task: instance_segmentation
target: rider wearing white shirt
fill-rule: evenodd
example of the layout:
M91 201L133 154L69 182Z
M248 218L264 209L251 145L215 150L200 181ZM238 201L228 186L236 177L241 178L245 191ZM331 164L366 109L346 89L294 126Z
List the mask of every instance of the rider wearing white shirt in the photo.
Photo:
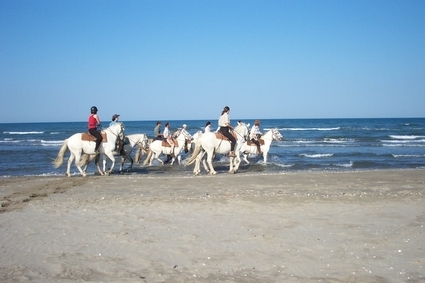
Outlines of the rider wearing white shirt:
M165 140L170 144L171 148L171 155L174 155L174 148L175 146L170 133L169 129L170 123L168 122L165 124L165 128L163 132L164 140Z
M263 153L261 151L260 144L259 140L262 134L260 131L260 122L259 120L255 120L254 124L251 130L250 136L251 140L255 145L256 143L257 149L257 153L259 154Z
M220 128L220 132L229 139L230 143L230 151L229 156L232 157L236 157L234 150L236 144L236 140L233 136L229 131L232 127L230 124L230 119L228 113L230 112L230 108L227 106L225 106L219 118L218 125Z

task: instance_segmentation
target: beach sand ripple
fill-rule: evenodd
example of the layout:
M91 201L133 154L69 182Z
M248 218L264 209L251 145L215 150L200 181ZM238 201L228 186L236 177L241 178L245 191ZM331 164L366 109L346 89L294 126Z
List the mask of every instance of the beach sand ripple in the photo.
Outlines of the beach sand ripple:
M216 176L170 176L153 177L140 175L58 178L48 177L18 178L5 178L0 181L2 204L0 223L1 235L0 282L285 282L425 282L424 260L425 224L425 176L423 170L395 170L390 171L340 172L305 172L281 174L220 174Z

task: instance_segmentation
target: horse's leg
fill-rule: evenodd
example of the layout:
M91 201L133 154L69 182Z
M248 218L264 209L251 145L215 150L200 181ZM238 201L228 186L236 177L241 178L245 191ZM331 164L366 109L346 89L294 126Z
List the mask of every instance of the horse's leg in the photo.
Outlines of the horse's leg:
M154 154L151 160L150 164L151 166L154 159L158 160L161 164L163 166L164 166L164 162L159 158L160 154L154 153Z
M119 172L122 172L123 167L126 157L125 156L121 156L121 160L120 165Z
M103 165L103 170L101 171L106 172L106 168L107 162L106 158L103 158L103 163L102 161Z
M133 158L129 155L127 157L130 161L130 166L126 169L128 173L130 170L132 170L132 166L134 161L133 162Z
M104 171L102 171L99 165L100 155L96 155L95 160L95 164L98 170L98 172L101 176L105 175ZM106 161L104 160L103 160L104 162Z
M235 173L234 166L234 161L236 157L230 157L229 160L229 170L228 172L233 174Z
M266 164L267 164L267 158L268 152L266 151L267 152L263 152L263 156L264 160L263 163Z
M83 171L79 163L80 163L81 153L82 152L78 152L74 154L75 160L75 162L74 162L77 168L83 177L87 176L86 175L84 171L83 173Z
M112 162L110 170L107 173L105 170L105 173L111 174L114 168L115 164L115 158L112 152L108 152L107 154L105 151L105 154L111 161Z
M213 175L217 174L217 173L214 168L212 164L212 161L214 154L213 150L209 150L211 151L207 151L207 163L210 169L210 174Z
M75 157L73 153L71 151L70 156L67 163L67 168L66 175L69 177L71 177L70 170L71 163L72 163Z
M236 159L235 157L234 171L235 173L238 172L240 164L241 164L241 159L239 154L238 153Z
M207 164L206 159L207 158L204 158L206 153L204 150L201 154L201 158L203 166L206 171L206 172L210 172L210 170ZM199 169L200 171L200 168Z
M195 160L196 160L193 172L195 174L193 175L198 175L200 172L200 163L202 158L204 154L205 153L201 151L197 156Z
M248 159L248 157L249 153L247 153L243 152L242 154L242 158L247 164L251 164L250 163Z

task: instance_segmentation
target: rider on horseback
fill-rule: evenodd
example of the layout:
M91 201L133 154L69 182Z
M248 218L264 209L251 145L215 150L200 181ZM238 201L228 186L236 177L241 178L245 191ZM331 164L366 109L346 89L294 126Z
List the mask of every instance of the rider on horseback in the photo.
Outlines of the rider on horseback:
M172 136L169 130L170 123L168 121L165 125L165 128L163 134L164 138L171 147L171 156L174 156L174 149L175 145L172 139Z
M100 120L97 114L98 110L96 106L92 106L91 109L91 114L88 119L88 129L89 133L95 137L96 137L95 153L98 154L99 154L99 150L98 149L102 141L102 137L101 133L96 128L101 126L101 124Z
M115 151L119 153L121 155L123 154L124 144L125 141L121 139L118 138L116 142L116 144ZM110 122L109 127L110 127L116 124L121 123L119 122L118 122L120 114L114 114L112 117L112 121Z
M230 112L230 108L227 106L225 106L220 117L218 123L219 128L220 126L220 132L230 140L230 151L229 156L232 157L236 157L234 150L236 144L236 140L233 136L229 131L232 127L230 124L230 121L228 113Z
M257 147L257 154L262 154L259 140L262 134L260 131L260 122L259 120L255 120L254 124L251 130L250 139L251 137L250 141L254 143Z

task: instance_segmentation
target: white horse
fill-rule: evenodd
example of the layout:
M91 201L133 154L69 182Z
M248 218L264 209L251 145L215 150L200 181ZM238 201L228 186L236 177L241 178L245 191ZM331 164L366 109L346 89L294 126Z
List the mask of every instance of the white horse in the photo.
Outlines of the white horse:
M279 141L284 139L283 138L279 131L275 128L268 131L259 139L260 145L260 149L261 149L264 161L262 162L267 165L267 157L270 146L273 140ZM256 144L250 141L247 141L249 142L243 144L240 149L240 151L242 154L243 160L248 164L250 163L247 158L249 154L257 154L257 148Z
M148 139L145 133L140 134L134 134L126 136L125 135L123 149L119 152L113 151L113 156L121 156L121 161L120 165L119 172L122 172L125 160L129 159L130 163L129 167L125 170L128 172L131 170L134 162L132 156L131 158L131 153L136 145L137 145L139 149L143 150L147 150L148 146ZM98 168L98 164L100 157L99 155L93 156L95 155L84 154L81 159L80 164L82 166L84 166L83 172L86 172L87 167L90 162L95 158L95 163ZM104 157L103 162L103 171L106 172L106 165L107 161Z
M218 173L214 169L212 164L213 156L216 154L228 154L230 151L230 142L227 138L225 139L221 134L211 133L207 133L199 134L198 138L195 142L195 147L194 151L185 165L189 165L196 161L195 166L193 172L197 176L200 172L200 164L203 157L206 152L207 155L207 162L209 169L209 174L214 174ZM239 125L232 130L236 133L237 142L235 148L236 157L230 157L230 164L229 173L236 173L239 167L240 161L239 149L247 140L249 136L249 127L244 123L239 123Z
M178 163L181 164L181 154L184 148L187 148L188 144L190 144L192 137L189 132L183 129L178 129L173 135L173 139L176 145L175 146L173 152L171 152L171 146L164 140L156 140L149 144L149 150L150 148L148 155L143 164L144 165L148 165L146 164L152 165L153 160L158 160L164 166L164 162L158 157L162 154L169 155L173 155L170 165L172 165L177 157Z
M75 158L75 164L82 176L86 176L86 174L82 169L80 163L81 154L83 153L91 155L95 155L95 142L92 138L89 142L89 140L84 140L82 139L84 135L87 135L87 133L76 133L69 138L64 141L59 151L57 156L53 162L55 168L59 168L63 162L65 152L69 149L70 153L70 156L68 160L66 175L69 177L71 176L70 171L70 167ZM104 139L101 144L99 148L100 154L106 155L112 162L113 166L115 163L115 159L113 154L113 150L115 149L117 139L123 139L124 135L124 127L122 123L118 123L102 131L102 133L106 135L106 140ZM99 174L103 175L106 173L101 171L99 167L98 168Z

